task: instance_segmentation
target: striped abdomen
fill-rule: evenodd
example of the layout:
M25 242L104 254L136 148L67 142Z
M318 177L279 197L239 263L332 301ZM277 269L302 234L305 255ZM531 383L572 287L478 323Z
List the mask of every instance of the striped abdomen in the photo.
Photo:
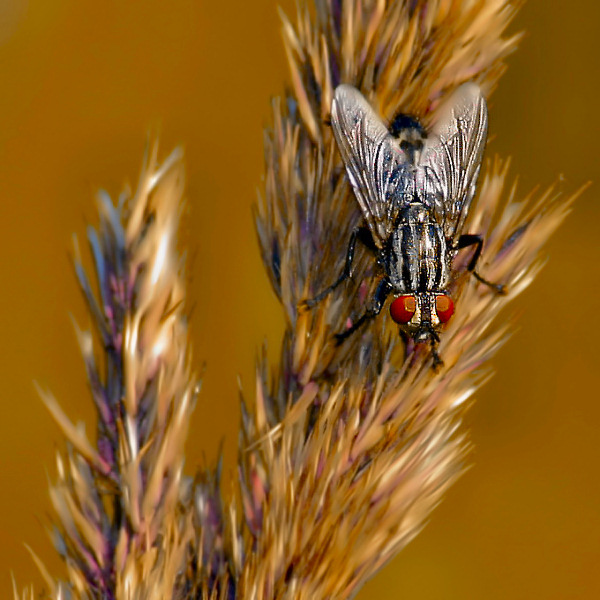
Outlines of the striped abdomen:
M441 226L431 217L428 209L422 203L413 203L400 213L397 226L390 239L390 243L387 268L390 281L397 293L440 291L444 290L447 284L449 275L447 250L445 237Z

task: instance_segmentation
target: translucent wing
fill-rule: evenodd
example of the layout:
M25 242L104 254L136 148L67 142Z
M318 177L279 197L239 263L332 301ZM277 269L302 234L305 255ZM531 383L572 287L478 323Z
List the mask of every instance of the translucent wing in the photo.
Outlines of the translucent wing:
M424 190L430 200L425 202L431 205L443 226L446 237L453 240L460 234L471 202L474 196L487 136L487 105L478 86L473 83L466 83L459 88L437 112L438 116L425 142L419 165L416 185L418 189Z
M335 138L362 213L377 246L382 248L392 229L395 218L403 199L414 186L414 165L365 98L356 88L346 84L336 87L331 112L331 122Z

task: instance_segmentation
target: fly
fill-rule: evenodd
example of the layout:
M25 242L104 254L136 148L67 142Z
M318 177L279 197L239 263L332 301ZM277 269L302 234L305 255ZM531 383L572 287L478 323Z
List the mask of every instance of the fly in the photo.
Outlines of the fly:
M467 83L458 88L438 112L438 118L428 133L415 118L398 114L387 127L360 92L354 87L344 84L336 87L331 112L331 126L364 221L351 235L343 270L337 281L313 298L303 302L310 309L351 276L355 247L358 240L374 253L381 277L370 306L348 329L335 336L339 344L380 312L388 297L395 296L389 307L392 319L399 324L401 333L412 337L416 343L430 342L434 367L442 363L437 352L440 327L450 319L454 311L454 303L448 291L453 258L461 248L476 246L467 268L480 281L502 294L505 287L488 282L475 269L482 250L483 238L478 234L461 234L476 187L487 136L487 105L477 84Z

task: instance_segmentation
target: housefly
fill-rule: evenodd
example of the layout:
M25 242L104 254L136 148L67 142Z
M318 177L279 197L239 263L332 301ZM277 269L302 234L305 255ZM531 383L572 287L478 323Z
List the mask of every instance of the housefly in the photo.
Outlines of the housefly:
M481 235L461 233L474 195L487 136L487 105L477 84L467 83L458 88L437 112L437 119L427 132L415 118L399 113L387 127L362 94L352 86L344 84L336 87L331 112L331 126L363 218L363 224L353 231L349 243L344 268L338 280L313 298L303 302L306 307L312 307L335 289L352 274L352 263L357 240L374 253L381 278L369 308L349 328L335 337L340 343L368 321L378 315L390 294L394 297L390 305L391 318L400 326L401 335L413 337L415 343L430 342L435 367L442 363L436 351L441 326L450 319L454 311L454 303L448 291L453 258L460 249L470 246L476 247L467 268L480 281L502 294L504 287L489 282L479 275L475 268L483 246Z

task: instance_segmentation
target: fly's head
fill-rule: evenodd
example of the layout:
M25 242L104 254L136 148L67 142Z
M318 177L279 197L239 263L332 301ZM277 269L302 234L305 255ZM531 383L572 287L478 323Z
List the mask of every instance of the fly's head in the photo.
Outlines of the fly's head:
M452 298L444 292L418 292L413 294L401 295L392 301L390 308L390 313L393 320L418 343L429 341L433 344L438 341L437 332L444 323L448 322L454 311L454 304Z

